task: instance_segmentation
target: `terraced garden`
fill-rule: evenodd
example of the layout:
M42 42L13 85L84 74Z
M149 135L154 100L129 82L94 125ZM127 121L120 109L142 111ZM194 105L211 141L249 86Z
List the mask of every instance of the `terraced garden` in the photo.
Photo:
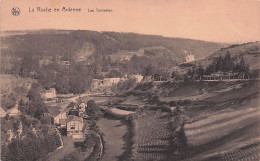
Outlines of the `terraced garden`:
M136 134L135 139L137 142L137 153L136 160L143 160L141 161L150 160L167 160L169 153L169 148L170 144L169 139L171 133L167 128L168 114L166 113L160 112L160 113L153 111L149 111L137 117L137 127L136 125L137 135Z

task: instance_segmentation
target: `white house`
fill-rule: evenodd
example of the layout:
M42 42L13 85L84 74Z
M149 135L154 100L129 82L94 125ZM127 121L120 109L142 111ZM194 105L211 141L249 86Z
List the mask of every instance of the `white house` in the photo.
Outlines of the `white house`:
M20 112L18 108L18 105L8 110L7 114L10 116L16 116L20 115Z
M84 136L83 129L84 123L82 118L81 117L73 116L75 115L70 115L69 117L68 115L67 122L67 126L66 124L67 130L67 136L72 136L73 139L82 139Z
M191 53L187 56L186 57L186 62L191 62L195 60L194 54L193 56Z
M7 113L6 110L1 107L0 109L0 113L1 117L5 117Z
M50 88L49 90L45 90L44 94L43 92L43 97L46 99L52 99L57 97L55 88Z
M130 61L131 57L127 55L123 55L123 57L122 55L120 59L121 63L123 61Z

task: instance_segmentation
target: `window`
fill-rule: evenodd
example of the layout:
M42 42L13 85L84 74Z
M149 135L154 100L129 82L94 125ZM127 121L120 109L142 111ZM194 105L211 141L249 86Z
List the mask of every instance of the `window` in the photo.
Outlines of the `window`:
M74 130L75 129L75 125L71 125L71 129Z

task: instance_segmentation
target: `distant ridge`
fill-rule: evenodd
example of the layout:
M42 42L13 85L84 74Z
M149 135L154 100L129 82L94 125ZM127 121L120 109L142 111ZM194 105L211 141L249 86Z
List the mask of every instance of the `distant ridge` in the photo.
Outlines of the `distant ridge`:
M68 54L75 54L79 49L83 48L85 43L89 43L93 44L96 49L96 54L108 55L112 55L121 51L121 50L132 51L136 51L147 48L158 46L164 47L168 51L173 53L173 56L180 60L179 62L183 61L186 55L187 55L187 51L192 53L197 58L201 58L206 56L224 47L228 46L228 44L220 43L209 42L200 40L195 40L183 38L175 38L165 37L157 35L148 35L133 33L104 32L91 31L87 30L57 30L49 29L47 30L16 31L7 31L1 32L2 39L2 44L6 46L12 46L12 53L8 53L10 54L19 55L19 52L34 53L41 54L50 55L54 53L61 55ZM39 45L34 45L36 43Z
M182 71L186 71L193 65L200 65L204 68L205 68L216 58L220 56L224 57L227 52L229 52L232 58L233 59L238 62L242 57L251 70L259 70L260 68L260 42L258 41L254 42L251 42L239 44L230 45L230 46L222 48L219 50L209 55L202 59L196 60L193 62L189 63L185 65L184 64L180 64L179 67L181 70Z

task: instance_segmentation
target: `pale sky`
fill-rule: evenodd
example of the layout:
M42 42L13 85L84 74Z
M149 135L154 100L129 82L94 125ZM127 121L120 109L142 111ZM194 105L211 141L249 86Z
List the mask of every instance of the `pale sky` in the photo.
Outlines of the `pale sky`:
M239 42L246 42L260 40L260 0L138 0L49 0L1 0L1 24L0 26L2 31L9 30L53 29L88 30L103 31L130 32L168 36L169 37L179 37L219 42L226 42L230 43ZM59 11L58 13L53 12L54 8L61 8L66 7L81 8L81 12L68 13ZM87 9L112 9L113 13L89 13ZM52 9L51 13L37 12L29 12L29 8L36 10L37 7L48 8ZM20 7L20 16L14 16L10 13L13 7Z

